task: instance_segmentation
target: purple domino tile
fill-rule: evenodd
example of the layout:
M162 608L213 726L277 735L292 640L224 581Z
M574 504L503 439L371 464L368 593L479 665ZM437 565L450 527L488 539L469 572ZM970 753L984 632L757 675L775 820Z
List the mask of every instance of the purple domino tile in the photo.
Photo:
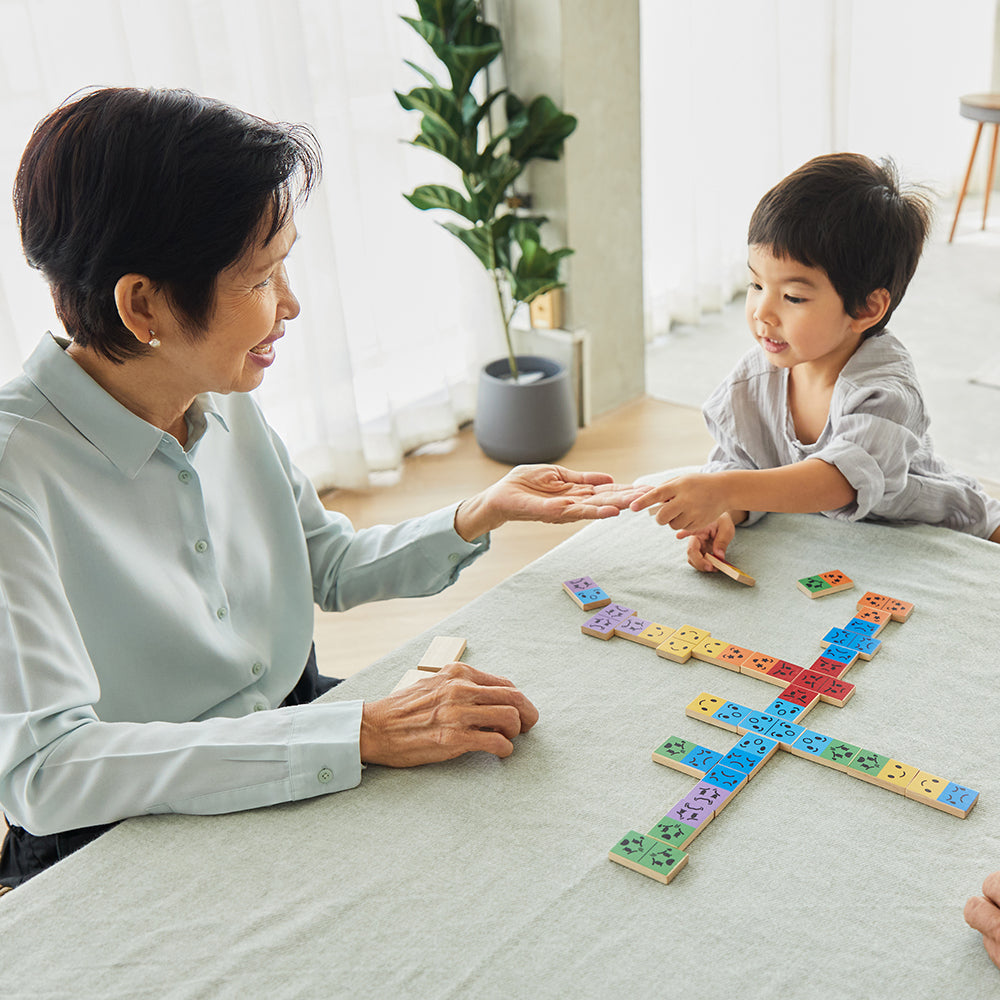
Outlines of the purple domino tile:
M667 817L683 822L696 828L708 822L725 801L733 793L704 782L697 785L676 805L667 813Z
M634 610L619 604L611 603L600 609L603 613L615 621L619 621L630 616L634 615Z
M614 635L617 619L616 619L605 614L606 608L603 608L581 625L581 629L585 634L594 635L600 638L609 638Z
M649 625L653 624L651 620L645 620L633 615L622 619L617 622L615 630L616 634L624 638L635 637L645 630Z
M578 593L582 591L598 588L598 584L593 579L588 576L584 576L570 580L563 581L563 586L574 593Z

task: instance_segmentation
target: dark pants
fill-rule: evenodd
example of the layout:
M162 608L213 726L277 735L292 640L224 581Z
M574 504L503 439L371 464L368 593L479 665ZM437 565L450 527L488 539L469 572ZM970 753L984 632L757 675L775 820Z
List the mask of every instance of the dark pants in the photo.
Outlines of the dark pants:
M117 824L112 823L41 836L36 836L19 827L11 826L4 841L0 855L0 894L5 886L12 889L89 843ZM303 672L295 687L282 702L282 707L309 703L335 686L341 681L318 674L314 645Z

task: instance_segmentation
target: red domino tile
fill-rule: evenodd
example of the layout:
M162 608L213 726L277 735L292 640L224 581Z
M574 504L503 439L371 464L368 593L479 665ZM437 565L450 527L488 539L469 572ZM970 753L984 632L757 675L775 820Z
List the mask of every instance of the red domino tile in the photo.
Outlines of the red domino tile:
M866 607L870 607L878 609L884 609L886 603L889 599L886 595L878 594L874 592L866 592L859 600L857 604L858 610L862 610Z
M767 672L768 677L785 682L788 684L792 684L803 671L803 668L783 660L779 660Z
M820 694L827 690L831 683L835 683L834 679L829 675L806 669L795 679L795 686L808 689Z
M844 681L834 680L820 695L821 701L841 707L853 696L855 689L855 685Z
M818 700L820 696L817 692L794 684L786 688L778 697L783 700L787 701L805 708L807 708Z
M817 672L825 674L831 677L839 679L848 671L850 665L827 659L824 657L820 657L807 669Z

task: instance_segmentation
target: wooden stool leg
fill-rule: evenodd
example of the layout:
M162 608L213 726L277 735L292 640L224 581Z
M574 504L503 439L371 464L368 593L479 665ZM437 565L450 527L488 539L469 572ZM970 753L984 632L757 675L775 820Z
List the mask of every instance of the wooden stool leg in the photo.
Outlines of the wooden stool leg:
M983 122L978 122L976 130L974 140L968 166L962 186L959 197L955 216L949 237L948 242L952 242L955 232L962 204L966 193L972 170L983 126Z
M994 123L993 128L993 135L986 187L985 192L983 213L982 230L985 231L986 227L988 208L991 190L992 189L998 141L998 131L1000 131L1000 125Z

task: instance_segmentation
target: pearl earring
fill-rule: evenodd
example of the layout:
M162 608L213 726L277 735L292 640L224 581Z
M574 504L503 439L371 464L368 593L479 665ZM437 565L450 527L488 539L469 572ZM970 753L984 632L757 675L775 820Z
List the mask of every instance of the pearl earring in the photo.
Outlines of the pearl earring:
M158 348L161 342L160 341L152 330L150 330L151 337L148 342L148 346L152 348Z

